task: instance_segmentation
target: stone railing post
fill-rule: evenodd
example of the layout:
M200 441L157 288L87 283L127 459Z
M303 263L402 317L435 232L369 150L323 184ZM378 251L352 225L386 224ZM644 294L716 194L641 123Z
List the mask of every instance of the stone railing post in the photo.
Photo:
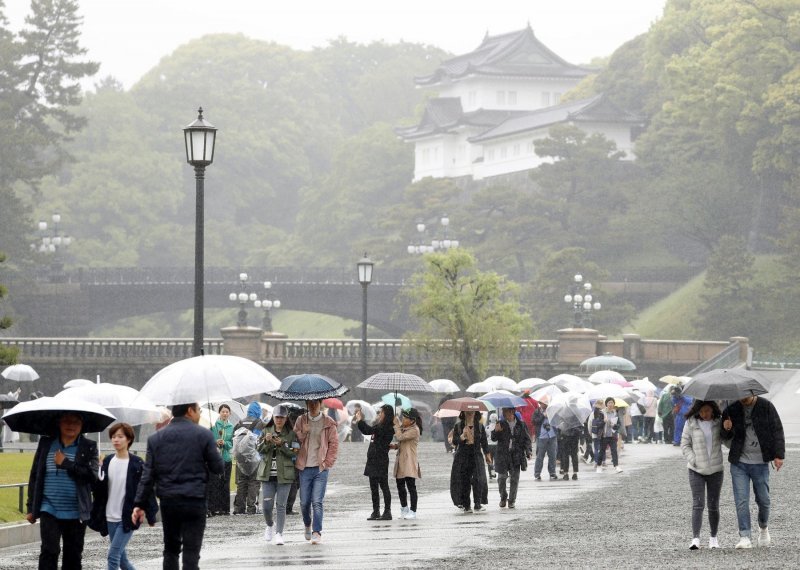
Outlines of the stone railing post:
M558 360L559 364L580 364L583 360L597 355L597 346L599 335L598 330L583 328L569 328L557 330L558 340Z
M258 362L260 361L261 353L261 341L262 329L255 327L227 327L219 330L223 339L224 354L243 357Z
M741 336L730 337L729 341L731 344L739 342L739 361L747 363L747 367L750 365L749 356L749 338Z
M634 362L640 361L642 357L642 351L641 336L633 333L623 334L623 357Z

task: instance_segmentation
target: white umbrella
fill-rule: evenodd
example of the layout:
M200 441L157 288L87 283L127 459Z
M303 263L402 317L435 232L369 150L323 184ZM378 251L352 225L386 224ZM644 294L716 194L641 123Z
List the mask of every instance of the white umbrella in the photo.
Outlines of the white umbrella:
M517 383L513 379L503 376L491 376L486 379L483 382L493 388L493 390L502 390L517 391L518 387Z
M595 384L626 382L624 376L618 372L613 370L600 370L593 373L588 377L588 381Z
M435 392L445 394L458 392L462 389L453 381L448 379L437 379L429 382L429 385L433 388Z
M87 379L78 378L80 379L74 379L70 380L63 385L63 389L75 388L85 386L91 386L96 384L95 383Z
M654 393L658 391L658 387L653 384L648 378L643 378L645 379L632 380L631 383L635 388L646 394L650 389Z
M485 382L479 382L471 385L467 387L465 391L469 393L475 393L482 394L490 392L494 390L495 388Z
M377 416L377 414L372 404L366 401L365 400L354 400L350 400L344 405L351 416L355 413L355 405L360 404L363 416L365 421L370 422L374 420ZM379 403L383 406L383 401Z
M231 415L229 421L234 424L243 419L247 416L247 405L241 404L240 402L229 399L227 400L222 400L214 402L201 402L200 405L205 408L211 407L214 410L218 410L222 404L226 404L230 409ZM263 411L263 404L262 409Z
M66 389L56 394L55 398L61 398L76 399L97 404L103 407L116 417L120 422L124 422L134 426L149 423L155 423L159 421L161 416L160 410L151 402L140 396L138 391L131 387L109 383L102 383L96 384L91 382L86 385Z
M544 385L547 381L543 379L534 377L521 380L517 385L518 391L529 390Z
M262 366L245 358L226 355L205 355L185 359L174 363L157 372L140 390L140 394L157 404L166 405L184 404L205 401L217 401L259 394L276 390L281 386L280 381Z
M580 426L584 424L591 413L593 409L588 397L584 394L567 392L553 396L546 410L546 414L552 425L557 428L562 429L566 429Z
M38 374L31 366L24 364L16 364L6 367L0 374L3 377L9 380L20 382L26 382L33 381L39 378Z
M555 385L565 387L568 391L572 391L580 393L585 393L592 385L591 383L577 376L566 374L560 374L549 379L548 382Z
M534 399L534 400L548 402L555 396L564 392L565 391L561 386L550 384L546 385L534 390L530 393L530 397Z
M618 398L626 400L630 399L631 395L620 385L612 383L605 383L601 384L598 384L592 387L586 394L589 399L592 400L604 399L609 397Z

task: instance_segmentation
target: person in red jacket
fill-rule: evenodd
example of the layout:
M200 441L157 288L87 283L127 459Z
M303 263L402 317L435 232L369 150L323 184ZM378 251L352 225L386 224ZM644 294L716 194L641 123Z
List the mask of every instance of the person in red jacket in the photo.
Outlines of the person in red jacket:
M535 427L533 423L533 418L534 414L539 407L539 403L530 396L530 390L526 390L522 392L521 397L525 400L527 405L519 409L524 424L528 432L529 437L535 435Z

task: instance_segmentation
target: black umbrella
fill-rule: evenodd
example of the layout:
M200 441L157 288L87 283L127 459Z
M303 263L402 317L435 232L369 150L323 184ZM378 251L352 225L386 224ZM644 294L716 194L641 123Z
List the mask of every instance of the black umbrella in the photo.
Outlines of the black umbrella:
M20 403L6 413L2 418L12 431L43 435L54 435L58 430L58 422L61 416L66 413L75 413L82 417L83 423L81 431L85 433L100 432L110 425L116 418L100 405L80 400L67 398L42 397L37 399Z
M686 383L683 388L683 394L702 400L736 400L753 395L768 393L768 382L762 375L757 372L743 368L735 369L718 369L699 374Z

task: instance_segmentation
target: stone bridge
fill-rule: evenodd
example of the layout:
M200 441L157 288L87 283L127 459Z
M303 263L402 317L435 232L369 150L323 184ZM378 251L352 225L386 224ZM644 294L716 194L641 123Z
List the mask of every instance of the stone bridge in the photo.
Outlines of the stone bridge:
M192 267L180 268L133 268L88 268L54 273L46 268L33 275L0 274L0 281L9 288L17 335L84 337L98 327L122 318L168 311L188 310L193 308L194 271ZM245 271L249 277L249 290L263 296L263 281L272 281L272 291L281 301L284 309L330 314L360 321L362 289L356 278L356 270L354 266L346 269L274 267L270 268L240 268L206 267L204 299L206 308L235 308L229 297L230 292L239 292L238 274ZM410 271L378 268L368 289L370 324L395 337L401 336L410 326L407 313L398 301L399 293L411 275ZM602 286L605 291L623 294L623 301L641 304L669 293L690 277L691 271L650 272L638 274L626 273L615 276Z

